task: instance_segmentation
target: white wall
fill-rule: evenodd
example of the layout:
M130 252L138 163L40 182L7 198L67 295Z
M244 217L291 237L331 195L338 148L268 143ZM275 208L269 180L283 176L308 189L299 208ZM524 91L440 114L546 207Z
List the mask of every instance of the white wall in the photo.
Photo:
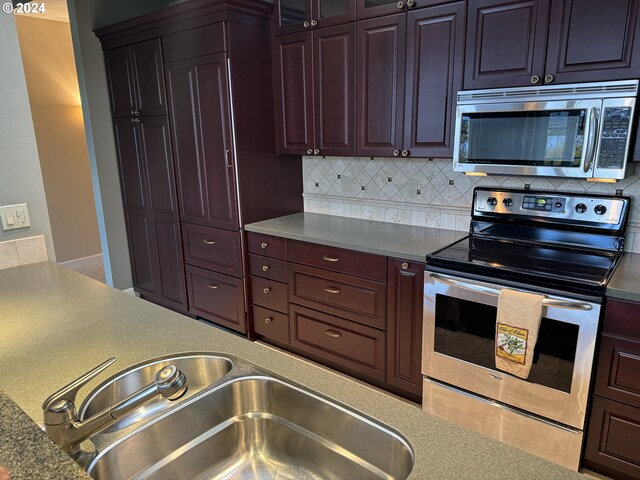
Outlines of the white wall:
M0 13L0 86L1 90L0 101L0 205L27 203L31 222L31 228L4 231L0 230L0 242L39 235L45 235L49 261L56 261L42 176L22 61L14 15Z

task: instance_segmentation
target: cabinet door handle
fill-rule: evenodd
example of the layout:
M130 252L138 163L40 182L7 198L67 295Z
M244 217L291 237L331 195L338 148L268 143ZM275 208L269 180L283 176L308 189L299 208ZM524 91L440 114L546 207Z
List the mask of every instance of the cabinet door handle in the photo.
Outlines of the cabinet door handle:
M554 80L555 79L553 75L549 74L547 74L544 79L546 85L547 84L552 83Z
M402 1L398 1L397 4L397 8L399 9L403 9L404 7L404 3Z
M203 241L204 244L209 245L214 245L216 241L205 239Z
M313 153L313 149L308 149L307 152L308 155L312 155Z
M410 155L410 151L406 150L402 150L401 155L404 157L408 157Z
M226 150L225 151L225 159L227 168L231 168L232 166L231 160L230 159L230 155L231 151L232 150L228 149Z
M314 149L313 154L315 155L319 155L320 151L319 149Z
M138 116L142 113L140 111L136 110L131 110L131 112L130 112L132 116Z
M532 84L536 84L540 82L540 76L536 75L533 75L530 80Z
M135 117L131 119L132 123L137 124L139 124L141 121L141 119L137 117Z
M341 334L343 333L333 330L330 329L325 331L325 334L333 338L339 338L343 335Z
M267 294L271 291L271 287L265 287L263 290L264 293Z
M262 242L260 246L262 249L266 249L268 245L268 244L264 242L263 243Z
M268 265L263 265L262 267L262 271L265 272L267 272L270 268L270 266Z
M341 291L341 289L334 287L325 287L324 290L325 292L333 294L339 294Z
M409 268L409 264L408 262L404 262L401 264L401 268L404 270L407 270Z
M414 6L415 4L415 0L407 0L406 4L409 8Z
M265 323L268 324L269 324L273 322L273 318L272 317L268 317L264 319Z
M400 155L400 150L396 149L393 151L393 155L397 157Z
M207 288L212 289L218 289L219 286L216 284L212 283L208 283L207 286Z
M311 22L311 26L314 27L318 25L318 22L314 19L312 19Z
M323 256L323 260L327 261L328 262L337 262L341 259L337 258L334 258L326 256Z
M309 21L305 21L304 20L303 25L305 28L309 28L310 27L310 23Z

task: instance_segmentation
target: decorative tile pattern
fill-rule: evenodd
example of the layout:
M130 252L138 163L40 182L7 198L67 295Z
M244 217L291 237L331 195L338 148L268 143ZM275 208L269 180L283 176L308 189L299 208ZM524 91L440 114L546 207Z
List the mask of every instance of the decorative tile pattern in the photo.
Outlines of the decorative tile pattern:
M473 188L477 186L521 188L528 184L532 189L613 194L620 188L625 194L633 197L628 230L627 250L640 253L640 176L633 175L615 184L589 182L578 180L555 178L499 176L471 177L452 170L452 159L343 158L339 157L303 157L303 176L305 211L404 224L468 231Z

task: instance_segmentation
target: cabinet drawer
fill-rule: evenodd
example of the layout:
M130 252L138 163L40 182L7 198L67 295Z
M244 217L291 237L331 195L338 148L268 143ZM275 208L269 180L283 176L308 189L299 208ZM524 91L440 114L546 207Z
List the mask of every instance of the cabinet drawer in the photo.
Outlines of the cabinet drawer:
M619 338L605 333L602 336L596 380L596 394L640 408L640 341Z
M289 344L289 319L287 315L255 305L252 305L252 315L254 331L258 334L286 344Z
M289 261L323 268L338 272L344 273L377 280L384 282L386 278L386 257L372 254L321 245L295 241L289 241L287 244L287 257Z
M385 380L385 333L378 330L296 305L291 305L290 314L291 334L290 332L291 345L356 371L378 379Z
M244 287L241 279L191 266L186 266L190 312L206 319L240 332L246 333L244 299Z
M640 448L638 448L638 439L640 439L640 409L595 396L592 406L585 449L585 466L593 470L620 480L630 480L640 478Z
M607 298L603 330L608 333L612 333L640 339L640 322L637 321L640 316L640 302L635 302L624 300Z
M183 239L186 263L204 268L239 277L243 277L242 264L242 250L240 240L240 233L192 224L183 223Z
M299 304L381 329L385 329L386 289L385 284L343 274L300 265L290 264L289 282L290 302Z
M286 259L286 239L279 237L270 236L251 232L247 232L248 246L248 251L255 254L282 259Z
M286 313L288 309L287 294L287 285L279 282L254 276L251 276L251 302L260 306Z
M283 282L287 282L287 263L284 261L266 257L250 254L249 257L249 266L250 274L253 275Z
M220 22L167 35L162 38L164 63L218 53L226 51L225 42L224 27L222 22Z

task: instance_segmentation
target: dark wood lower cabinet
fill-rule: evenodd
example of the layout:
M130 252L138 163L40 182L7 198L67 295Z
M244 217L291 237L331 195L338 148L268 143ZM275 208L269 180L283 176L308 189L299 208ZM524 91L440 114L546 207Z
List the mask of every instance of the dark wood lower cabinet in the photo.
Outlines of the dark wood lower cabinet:
M584 458L585 467L618 480L637 480L640 476L640 324L640 303L608 298L606 306L603 331L597 362L595 393L592 399L591 410L587 431Z

